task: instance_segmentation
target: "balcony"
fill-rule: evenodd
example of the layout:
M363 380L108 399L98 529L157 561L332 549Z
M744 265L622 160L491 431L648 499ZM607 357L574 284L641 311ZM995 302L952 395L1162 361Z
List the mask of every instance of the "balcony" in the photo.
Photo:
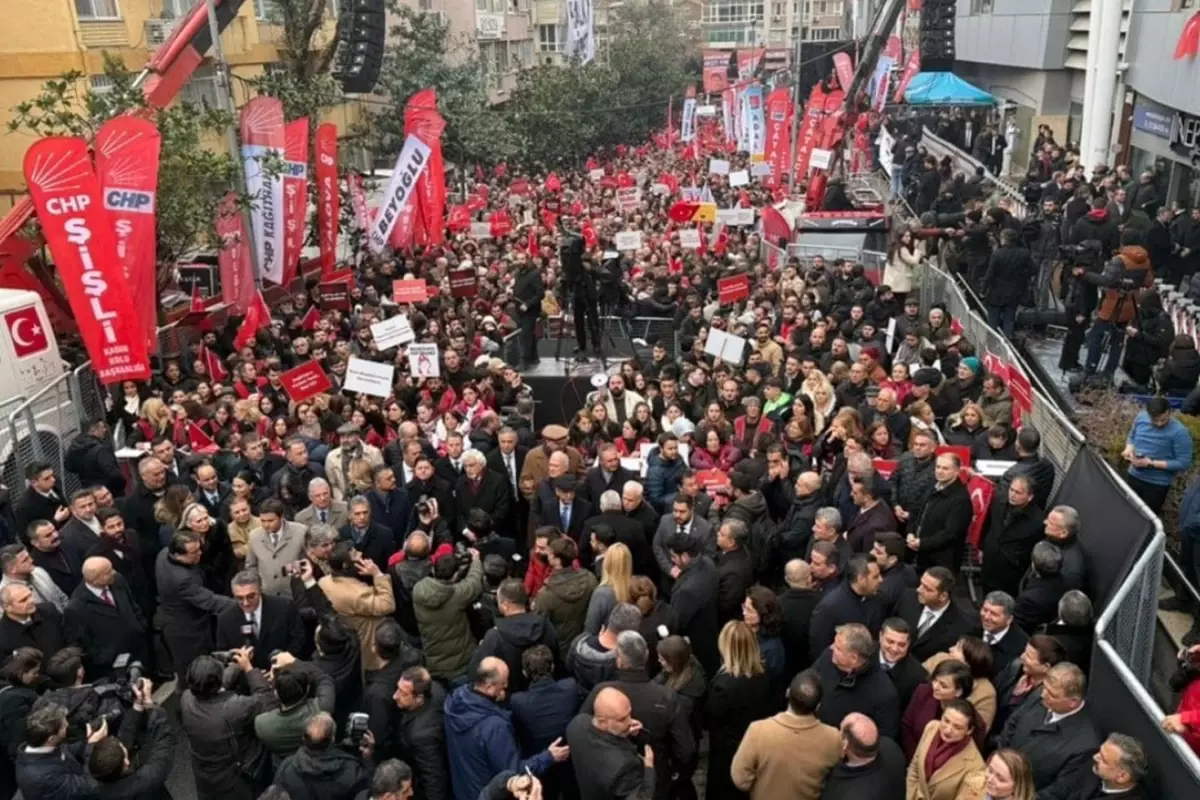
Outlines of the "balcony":
M81 42L88 48L93 49L127 47L131 44L125 21L119 20L80 20L79 25Z

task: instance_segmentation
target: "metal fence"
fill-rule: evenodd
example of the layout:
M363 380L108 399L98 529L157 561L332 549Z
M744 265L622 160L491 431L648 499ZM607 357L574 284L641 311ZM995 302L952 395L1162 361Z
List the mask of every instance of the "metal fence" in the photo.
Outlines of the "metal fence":
M31 397L22 399L15 406L10 403L6 418L5 435L7 439L2 470L4 483L10 488L10 502L15 507L28 489L25 478L28 470L35 464L49 464L59 478L59 487L65 497L80 487L78 478L65 469L65 456L70 445L81 432L84 403L76 371L66 371Z
M882 283L882 278L887 259L887 254L855 247L797 242L790 243L785 251L763 239L760 244L760 252L762 260L776 268L781 269L789 257L796 257L804 268L811 266L815 257L819 256L828 262L838 259L842 259L860 264L864 267L864 275L875 285Z
M962 173L968 177L975 174L977 168L984 167L982 163L956 146L940 138L926 127L923 132L920 144L925 147L928 153L940 160L948 156L951 160L953 173ZM1006 179L997 177L985 169L985 179L1012 214L1021 220L1034 212L1025 202L1024 198L1016 185Z

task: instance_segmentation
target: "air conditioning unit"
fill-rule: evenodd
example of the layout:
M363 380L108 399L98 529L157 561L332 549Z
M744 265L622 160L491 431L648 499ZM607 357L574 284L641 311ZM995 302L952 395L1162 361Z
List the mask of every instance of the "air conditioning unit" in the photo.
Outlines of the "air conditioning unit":
M176 20L168 19L150 19L145 21L145 36L148 47L156 47L162 45L169 39Z
M435 16L438 23L445 26L449 26L450 20L448 12L441 10L435 10L437 11L428 12Z

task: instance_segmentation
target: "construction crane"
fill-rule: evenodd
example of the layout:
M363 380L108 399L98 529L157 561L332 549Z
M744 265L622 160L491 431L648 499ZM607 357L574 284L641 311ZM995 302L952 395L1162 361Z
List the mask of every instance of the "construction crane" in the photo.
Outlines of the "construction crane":
M857 120L859 96L876 69L878 60L898 22L908 0L885 0L876 10L849 88L845 87L844 105L836 126L824 132L818 146L833 153L828 169L812 169L805 199L805 208L816 210L820 208L830 176L842 168L842 145L847 131L852 130Z
M179 20L167 41L156 50L135 80L135 85L142 90L151 109L163 108L175 99L204 61L214 42L206 0L198 0L187 14ZM75 331L69 305L51 270L33 258L42 244L41 240L22 235L22 231L36 214L31 199L25 195L0 222L0 288L36 290L42 297L56 331ZM213 0L217 30L224 31L237 15L245 0Z

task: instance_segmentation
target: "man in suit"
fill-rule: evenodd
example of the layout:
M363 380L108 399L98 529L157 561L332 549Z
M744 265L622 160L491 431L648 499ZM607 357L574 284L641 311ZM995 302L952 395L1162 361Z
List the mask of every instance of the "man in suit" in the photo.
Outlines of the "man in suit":
M398 711L394 726L396 752L404 754L414 773L417 792L415 796L424 800L444 800L449 798L450 777L445 752L444 705L446 697L441 684L433 679L426 668L415 665L405 670L397 682L392 698ZM388 756L386 751L380 755Z
M1015 602L1013 597L1003 592L998 591L987 594L980 610L980 626L972 631L991 647L993 658L991 679L995 683L996 676L1015 659L1021 656L1028 642L1028 635L1014 621ZM1058 605L1055 599L1055 610Z
M325 524L338 530L349 523L349 507L345 501L335 500L327 479L318 477L311 480L308 485L307 494L311 504L295 514L295 521L307 527L317 524Z
M800 559L793 559L785 564L784 577L787 588L778 597L782 621L781 637L787 660L787 674L794 675L811 665L809 656L809 632L812 615L820 598L812 586L811 570L807 562Z
M1092 757L1101 744L1095 727L1085 707L1086 679L1079 667L1069 662L1062 662L1050 668L1043 681L1040 702L1030 701L1023 704L1008 720L996 743L998 748L1014 748L1024 753L1031 765L1037 796L1043 800L1064 800L1074 798L1092 771Z
M350 522L339 530L339 535L342 540L353 542L355 548L363 557L376 563L382 572L386 573L389 559L396 549L394 537L389 529L372 521L370 502L364 497L359 496L350 501L349 506Z
M26 470L27 489L14 508L15 523L17 531L25 531L34 520L50 520L57 526L64 525L70 517L70 510L65 504L61 493L56 490L57 479L51 465L46 462L34 462Z
M96 514L102 525L102 535L94 547L87 552L86 558L98 556L107 559L124 580L133 596L140 606L147 621L152 621L155 604L153 578L145 572L143 556L137 536L127 530L122 513L115 508L103 508Z
M608 444L601 447L598 454L597 465L587 470L581 495L594 506L605 491L612 490L620 494L626 482L639 479L637 474L621 465L620 453L615 445Z
M88 551L99 541L101 526L96 517L97 505L93 492L92 488L77 490L71 497L71 517L60 529L61 546L70 562L77 565L82 565Z
M974 627L974 622L964 615L953 601L952 596L955 580L952 572L943 567L931 567L923 573L916 589L903 595L897 609L896 615L904 619L916 634L915 640L910 649L916 659L923 662L936 653L945 652Z
M674 498L670 515L663 515L659 522L652 544L654 559L663 577L664 584L669 584L672 565L669 543L673 535L680 534L698 539L703 554L715 559L717 555L717 546L712 524L706 519L697 515L693 498L681 492ZM634 569L639 575L647 573Z
M882 581L877 596L881 603L885 617L894 613L900 598L905 591L916 588L918 577L912 566L904 562L905 548L905 541L897 532L887 531L877 535L871 554L880 568Z
M167 483L167 475L165 467L156 458L144 457L137 464L139 480L131 495L125 498L121 508L129 528L138 536L144 560L143 564L147 575L153 581L155 576L156 558L161 546L158 534L159 524L155 518L155 503L164 496Z
M982 536L983 565L981 569L981 578L985 591L1002 590L1012 594L1018 593L1021 578L1029 566L1034 545L1044 537L1044 520L1042 511L1034 502L1033 480L1025 475L1018 475L1010 481L1006 494L997 490L985 521Z
M889 675L899 696L901 708L906 708L919 685L928 679L928 674L924 667L910 652L912 637L912 631L907 622L898 617L890 617L884 621L879 634L879 667Z
M402 541L409 531L413 522L413 505L404 487L398 487L394 468L384 465L375 468L373 474L374 488L365 494L371 506L373 520L391 529L395 541Z
M583 540L580 555L582 564L592 564L595 554L592 547L592 531L599 526L608 526L615 535L615 541L625 544L629 548L632 559L634 574L650 576L654 574L654 555L650 545L645 539L641 525L635 520L628 517L624 512L620 495L613 489L599 495L599 514L588 519L584 525ZM669 557L667 561L669 572L670 564Z
M36 603L34 594L28 586L17 584L9 584L0 589L0 607L3 611L3 616L0 620L0 651L7 654L22 647L33 647L45 654L52 654L66 646L67 640L61 615L52 605Z
M1058 547L1049 541L1043 541L1034 546L1031 566L1022 580L1014 608L1014 620L1017 626L1026 631L1035 631L1041 626L1055 621L1058 617L1058 602L1069 589L1062 576L1063 556Z
M268 595L291 598L291 575L287 566L304 558L305 526L295 522L286 522L284 518L285 508L283 502L272 497L261 504L259 515L261 527L250 532L245 563L245 568L258 573L263 591Z
M636 733L633 727L632 705L628 697L618 689L609 687L596 695L592 714L580 714L567 726L567 743L576 753L587 753L589 757L572 759L577 785L591 788L583 797L588 798L615 797L653 797L656 791L655 757L665 760L668 754L655 754L649 746L641 757L630 738Z
M520 491L520 477L528 450L519 446L518 434L511 428L505 427L500 429L497 436L497 447L487 454L488 468L502 476L509 488L512 502L510 506L510 519L514 523L513 530L520 530L521 517L528 514L527 502Z
M578 498L576 493L577 482L574 476L566 474L554 479L553 484L556 499L551 505L543 506L537 524L556 527L572 538L578 546L583 537L583 531L585 523L591 515L592 510L590 504Z
M557 502L554 486L554 482L560 477L570 472L570 458L566 452L561 450L551 453L545 461L547 475L539 480L530 489L529 532L529 541L532 546L533 534L534 530L540 525L544 510L555 506Z
M645 541L652 542L659 523L659 515L645 499L643 486L639 481L627 481L621 492L622 501L625 512L629 517L640 523Z
M721 624L741 617L741 610L747 591L754 582L754 570L746 544L749 538L747 526L739 520L727 520L718 527L716 542L718 553L715 561L718 575L718 589L716 598L719 620Z
M509 487L504 478L488 469L486 458L478 449L465 452L462 459L464 470L455 485L457 520L454 524L453 530L456 534L466 526L471 510L478 509L485 511L492 520L503 520L508 518L511 506Z
M231 585L233 597L237 605L223 611L217 616L216 633L216 648L220 650L233 649L249 645L254 648L252 660L254 666L264 670L270 668L270 654L277 650L294 654L302 652L305 644L304 628L296 608L288 598L276 597L264 594L262 582L257 573L250 570L244 570L233 577Z
M96 682L113 673L115 660L122 655L127 656L127 663L144 662L147 657L146 619L128 584L105 557L90 557L83 563L83 581L74 592L67 606L64 617L67 638L71 644L82 648L88 680Z
M153 440L151 446L151 453L156 458L166 467L168 485L182 483L191 485L191 477L183 467L172 440L161 436Z
M195 494L197 501L206 507L213 518L221 518L223 507L231 492L230 485L219 480L219 476L215 467L207 461L202 461L193 468L193 477L196 488Z
M857 555L846 565L845 578L840 586L820 600L815 609L810 624L810 659L815 661L825 649L833 643L837 629L845 624L856 623L865 625L875 636L884 618L884 608L876 596L882 580L878 566L870 556Z
M464 470L463 456L464 450L464 438L459 432L449 432L445 442L446 455L436 459L434 466L435 473L446 481L452 486L456 485Z
M80 580L81 562L69 557L62 547L60 533L52 524L42 521L34 526L29 537L30 544L29 553L36 570L44 572L58 587L64 596L57 600L51 600L60 611L65 607L66 599L74 591Z
M1153 796L1143 784L1150 768L1143 745L1136 739L1123 733L1111 733L1093 757L1092 775L1088 776L1083 790L1077 797L1081 800L1146 800Z

